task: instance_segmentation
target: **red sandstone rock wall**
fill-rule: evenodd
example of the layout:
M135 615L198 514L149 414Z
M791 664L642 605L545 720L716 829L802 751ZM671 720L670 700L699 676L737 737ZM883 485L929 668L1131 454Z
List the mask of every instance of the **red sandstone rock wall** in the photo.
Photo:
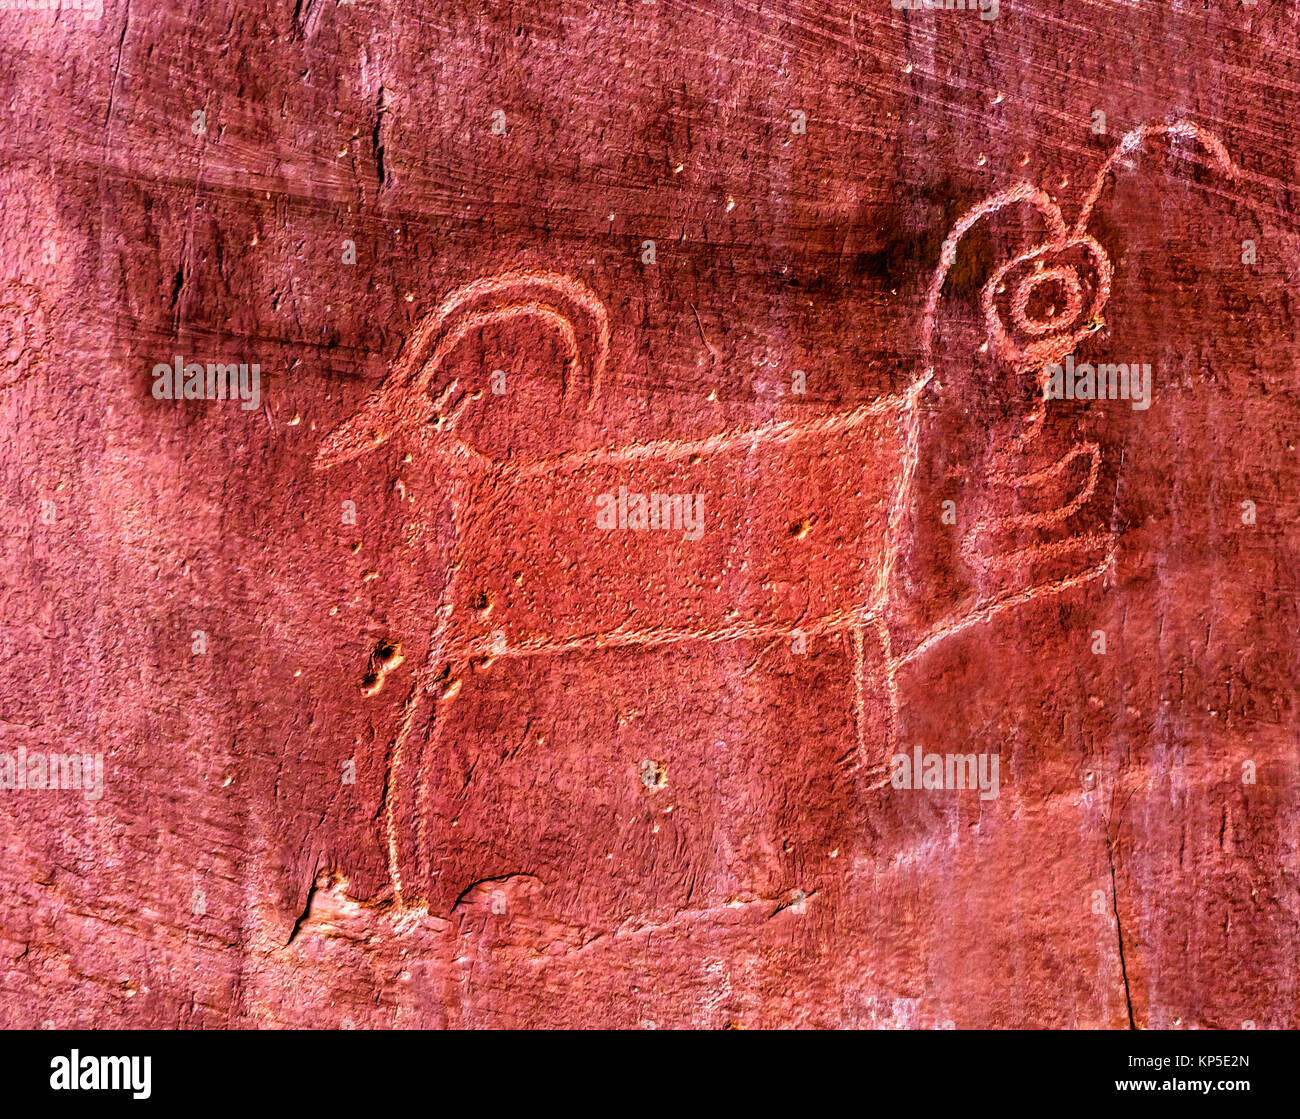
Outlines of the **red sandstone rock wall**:
M0 525L0 1024L11 1026L1293 1027L1297 1026L1296 465L1295 13L1283 5L1002 2L996 14L812 2L164 4L107 0L101 13L0 10ZM1042 399L1050 364L1150 364L1151 403ZM186 363L257 365L247 401L157 398ZM997 761L997 789L909 788L901 766L933 754ZM701 500L702 530L639 527L636 494ZM89 760L89 789L48 788L53 754Z

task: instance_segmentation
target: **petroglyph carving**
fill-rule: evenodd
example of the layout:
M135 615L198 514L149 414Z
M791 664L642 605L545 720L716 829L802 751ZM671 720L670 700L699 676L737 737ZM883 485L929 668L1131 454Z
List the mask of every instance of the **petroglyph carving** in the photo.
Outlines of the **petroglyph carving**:
M1035 599L1056 595L1101 576L1114 560L1115 538L1102 528L1050 540L1049 536L1095 497L1102 452L1086 440L1043 462L1039 453L1047 405L1045 366L1063 361L1095 328L1109 300L1113 265L1086 228L1108 177L1152 136L1195 140L1230 179L1237 171L1219 141L1192 123L1146 125L1126 135L1099 171L1072 227L1046 192L1023 182L981 201L956 223L945 240L923 304L921 370L907 390L851 409L808 419L775 421L696 438L586 447L530 459L497 460L458 435L459 420L473 396L438 378L464 339L486 327L528 317L555 335L565 350L563 393L567 400L578 374L589 383L588 407L599 398L610 353L611 325L602 300L574 278L542 270L511 270L458 287L416 328L378 393L323 441L314 467L323 471L353 460L405 432L431 434L421 444L449 473L456 529L444 599L431 608L432 652L403 715L391 759L386 823L391 875L398 905L422 907L419 890L406 885L405 868L413 865L420 880L429 867L423 841L415 853L399 851L394 790L423 779L424 761L409 757L413 729L421 706L457 690L457 676L473 658L528 657L584 649L845 633L853 650L858 760L875 786L887 784L885 760L897 747L898 671L947 638ZM975 575L1024 571L1041 557L1066 557L1069 573L1040 581L1000 581L996 593L910 639L908 651L895 656L891 606L898 558L907 544L923 418L921 399L935 379L935 323L939 301L962 239L976 223L1022 203L1035 208L1047 224L1046 240L997 267L981 291L980 303L992 352L1012 375L1038 378L1037 404L1019 432L992 453L991 491L1007 499L977 518L960 543L960 556ZM655 547L630 557L625 537L576 525L597 492L616 492L620 478L634 488L704 494L718 540L706 552L661 533ZM865 643L868 628L881 643L890 709L890 743L873 764L867 741ZM830 540L836 562L827 570L807 565L796 534L776 531L811 509L834 508L856 520ZM774 575L770 584L798 592L756 592L738 604L717 593L718 571L700 571L705 559L728 568L744 563ZM599 593L561 598L514 596L501 571L536 567L539 584L587 579ZM539 517L576 533L552 549L571 558L567 544L584 553L582 563L548 569L528 525ZM741 468L756 453L782 482L756 502L743 501L752 477ZM1051 282L1064 294L1062 309L1039 319L1029 311L1034 291ZM1087 477L1074 493L1050 503L1076 462L1087 464ZM825 468L815 474L781 467L814 449ZM1030 512L1005 512L1025 490L1049 494ZM492 493L494 518L476 516L476 494ZM765 506L774 509L773 525L752 523ZM1026 532L1042 532L1042 539L1015 546ZM496 604L485 622L483 601Z

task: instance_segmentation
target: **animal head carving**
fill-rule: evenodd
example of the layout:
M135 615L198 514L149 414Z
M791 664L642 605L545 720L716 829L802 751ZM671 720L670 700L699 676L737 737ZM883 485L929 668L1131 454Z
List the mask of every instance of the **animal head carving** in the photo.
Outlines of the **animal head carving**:
M320 471L345 463L378 448L399 432L429 423L450 432L459 414L470 399L454 381L433 391L449 357L466 337L484 328L527 317L559 336L566 353L564 392L568 396L575 374L585 373L590 383L588 405L598 398L608 358L611 332L608 315L601 301L589 288L574 279L550 271L519 269L476 280L453 291L421 322L403 348L380 389L357 412L325 438L313 466Z

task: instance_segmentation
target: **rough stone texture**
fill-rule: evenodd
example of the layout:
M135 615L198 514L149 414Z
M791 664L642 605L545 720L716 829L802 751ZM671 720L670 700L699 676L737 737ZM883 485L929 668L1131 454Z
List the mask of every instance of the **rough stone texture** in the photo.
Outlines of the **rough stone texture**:
M102 16L0 11L0 429L0 751L103 753L105 793L0 788L0 1026L518 1026L1297 1027L1296 307L1295 13L1284 6L1010 3L997 17L815 2L685 2L180 5L109 0ZM1043 261L1079 280L1081 320L1113 271L1094 321L1025 359L1040 335L991 339L980 294L999 267L1047 241ZM1151 362L1155 403L1054 401L1033 429L1035 368L1070 351L1078 361ZM260 406L154 399L151 368L176 356L260 363ZM596 530L593 500L619 487L705 495L704 536ZM1116 159L1086 226L1106 264L1026 200L983 215L941 272L945 239L980 202L1025 181L1049 193L1072 231L1092 183L1132 128L1196 124L1145 134ZM1001 794L893 788L889 757L910 750L999 754ZM526 268L568 279L519 278L452 296L472 281ZM1065 280L1029 296L1031 318L1068 294ZM1013 324L1011 271L992 321Z

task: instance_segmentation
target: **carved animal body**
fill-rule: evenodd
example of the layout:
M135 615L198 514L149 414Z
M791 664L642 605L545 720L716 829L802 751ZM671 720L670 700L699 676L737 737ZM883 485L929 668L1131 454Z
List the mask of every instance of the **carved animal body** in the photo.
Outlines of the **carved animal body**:
M455 533L446 598L430 611L433 652L405 714L392 754L386 816L390 866L397 904L420 909L425 891L404 881L404 867L427 875L427 851L404 855L403 828L423 833L422 798L403 793L402 784L424 779L425 761L407 756L417 707L476 658L529 657L575 650L843 633L853 641L859 765L879 771L878 785L886 785L885 759L897 750L897 671L943 639L1035 598L1060 593L1103 574L1114 558L1114 540L1106 531L1009 550L996 546L1001 531L1056 527L1091 499L1097 483L1099 448L1081 442L1038 469L1025 466L1025 453L1041 433L1048 395L1044 369L1065 359L1095 327L1109 294L1111 263L1085 229L1107 176L1151 135L1197 140L1230 178L1236 171L1220 143L1194 124L1142 126L1124 137L1099 172L1072 229L1045 192L1021 183L976 205L950 231L928 289L922 327L922 368L906 391L807 421L781 420L688 440L663 440L576 449L537 459L495 459L457 434L457 420L471 398L454 382L438 387L437 380L450 355L469 334L524 316L557 333L567 352L565 394L580 371L598 400L610 350L611 328L603 302L582 282L554 272L521 269L474 281L452 292L416 329L377 396L324 440L315 467L326 470L364 455L404 430L436 431L424 444L450 481ZM934 334L937 305L962 236L979 221L1011 205L1032 205L1047 221L1047 240L998 268L983 289L981 303L994 352L1015 374L1037 376L1043 395L1021 433L994 454L995 483L1014 501L1016 491L1059 483L1066 467L1081 457L1091 465L1085 483L1065 499L1031 513L992 512L977 520L961 543L961 554L973 571L1026 570L1025 562L1050 551L1079 557L1072 574L1012 586L909 639L907 653L895 657L890 605L912 506L924 393L934 378ZM621 489L702 496L709 525L698 541L658 532L631 544L635 534L595 530L595 498ZM866 730L867 696L881 684L890 704L890 744L870 758ZM1029 314L1031 293L1049 281L1066 291L1066 309L1040 321ZM870 629L883 651L883 681L867 681L864 647ZM1064 262L1072 256L1091 262L1095 281L1087 285ZM400 819L395 806L405 795L417 820Z

